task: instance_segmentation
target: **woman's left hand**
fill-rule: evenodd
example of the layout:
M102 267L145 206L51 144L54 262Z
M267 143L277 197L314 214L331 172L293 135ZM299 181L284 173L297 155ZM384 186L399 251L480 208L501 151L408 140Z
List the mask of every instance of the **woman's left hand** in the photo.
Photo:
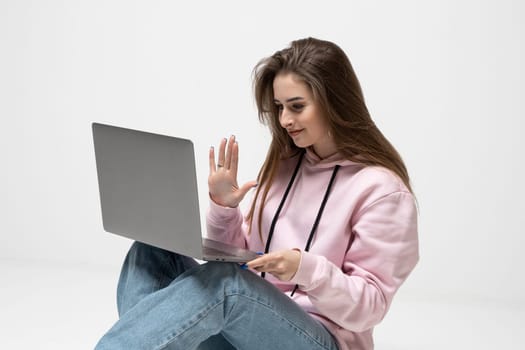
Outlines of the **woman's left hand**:
M271 274L282 281L287 281L291 280L297 271L301 260L301 252L298 250L283 250L285 251L273 252L261 256L247 263L248 268L253 269L259 272L266 272Z

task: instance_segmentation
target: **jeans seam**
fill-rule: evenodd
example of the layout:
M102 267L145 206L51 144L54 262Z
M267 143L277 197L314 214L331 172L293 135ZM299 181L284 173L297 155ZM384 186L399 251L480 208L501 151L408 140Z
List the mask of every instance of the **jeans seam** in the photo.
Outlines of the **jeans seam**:
M245 298L250 300L269 310L269 311L278 316L290 326L306 340L324 349L330 349L326 345L321 343L316 339L312 337L298 326L294 323L287 319L281 316L272 308L257 298L252 297L238 292L226 293L224 297L229 297L236 296ZM168 341L164 342L155 348L156 350L160 350L164 348L172 342L178 337L186 332L196 325L199 321L206 317L209 313L217 307L224 303L224 299L211 305L196 316L193 321L190 321L187 327L180 331L174 334L173 333L168 336Z
M290 326L307 340L323 348L324 349L329 349L328 347L321 343L316 339L312 337L306 332L298 326L289 320L279 315L275 310L264 303L258 299L240 293L236 293L232 295L237 295L251 300L255 302L269 310L274 314L278 316Z
M197 324L200 320L204 318L214 309L220 305L224 303L224 301L220 301L214 304L213 304L195 316L194 320L189 322L187 327L182 329L183 330L174 334L175 333L173 333L168 336L168 341L161 344L157 347L154 349L159 350L164 348L168 345L177 337L181 335L189 330Z

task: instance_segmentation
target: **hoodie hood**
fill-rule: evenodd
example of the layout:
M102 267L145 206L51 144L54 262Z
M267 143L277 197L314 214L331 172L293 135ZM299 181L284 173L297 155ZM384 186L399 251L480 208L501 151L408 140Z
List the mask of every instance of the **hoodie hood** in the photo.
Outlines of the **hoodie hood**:
M322 159L315 153L311 147L306 147L306 152L304 158L305 162L309 167L320 168L332 168L336 165L344 166L361 165L362 167L362 164L349 160L344 158L342 154L336 153L326 158Z

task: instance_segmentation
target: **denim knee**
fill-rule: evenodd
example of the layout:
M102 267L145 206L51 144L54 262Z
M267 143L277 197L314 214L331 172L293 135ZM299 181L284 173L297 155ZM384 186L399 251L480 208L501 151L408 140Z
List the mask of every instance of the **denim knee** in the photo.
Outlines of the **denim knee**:
M211 279L221 280L225 278L237 277L238 274L241 269L237 263L219 262L211 261L201 265L199 269L201 273L207 276Z
M196 276L200 281L201 286L210 292L214 290L224 295L233 294L251 295L255 293L252 289L256 288L259 292L268 288L275 288L273 285L262 279L256 274L251 271L242 269L238 263L220 262L208 262L197 268L192 274L196 273Z
M129 250L128 255L135 257L148 257L155 256L168 255L171 253L165 250L139 241L135 241L132 245Z

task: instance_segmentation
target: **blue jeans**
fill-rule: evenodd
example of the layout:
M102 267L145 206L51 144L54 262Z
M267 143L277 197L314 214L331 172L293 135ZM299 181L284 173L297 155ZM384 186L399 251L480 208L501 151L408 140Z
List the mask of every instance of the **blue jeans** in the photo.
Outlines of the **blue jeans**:
M337 350L336 341L323 325L309 315L292 300L268 282L252 272L242 269L235 263L210 262L201 265L192 259L135 241L126 258L119 281L117 292L119 319L111 329L104 335L96 346L96 350L141 349L195 349L204 350L239 349L243 350L296 349Z

